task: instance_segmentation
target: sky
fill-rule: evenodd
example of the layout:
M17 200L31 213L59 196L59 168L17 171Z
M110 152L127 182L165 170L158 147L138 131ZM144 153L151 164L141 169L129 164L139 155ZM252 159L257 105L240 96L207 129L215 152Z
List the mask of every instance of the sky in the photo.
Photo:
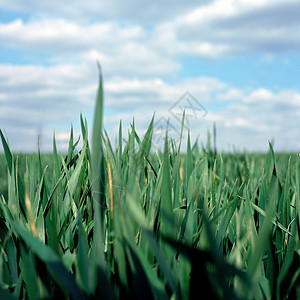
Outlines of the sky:
M185 141L189 131L193 143L206 144L208 130L212 132L215 123L217 131L217 148L221 151L267 151L271 140L276 151L300 151L300 35L300 0L226 0L182 1L178 0L154 1L121 0L101 1L97 0L49 1L0 0L0 127L7 137L13 152L32 152L38 150L38 135L40 151L51 152L54 133L59 151L66 152L72 123L75 136L80 137L80 113L87 121L91 133L98 80L97 61L101 64L103 74L104 96L104 124L113 145L121 121L125 139L133 121L138 133L142 138L154 114L153 142L159 147L166 128L175 141L179 138L183 110L186 115L183 134Z

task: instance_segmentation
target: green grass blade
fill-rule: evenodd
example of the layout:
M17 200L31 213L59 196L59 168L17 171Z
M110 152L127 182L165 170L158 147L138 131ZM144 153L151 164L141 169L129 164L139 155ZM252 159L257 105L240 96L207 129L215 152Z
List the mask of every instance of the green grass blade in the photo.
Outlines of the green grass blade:
M81 287L85 292L86 294L90 294L91 291L89 274L90 274L89 262L88 257L88 246L86 233L83 227L81 219L81 213L79 213L78 216L77 220L78 232L78 248L76 258L76 262L77 270L76 274Z
M134 284L135 291L137 295L137 298L144 299L149 296L150 293L154 295L156 299L167 299L165 291L163 284L157 277L153 271L152 267L148 262L146 257L143 254L140 248L136 247L132 240L128 239L125 239L125 244L128 248L130 252L133 262L135 270L135 275L132 279Z
M165 143L163 159L162 174L161 199L160 210L161 208L161 229L162 233L169 236L173 236L174 232L174 228L170 222L171 221L173 220L173 208L171 190L170 169L169 150L168 143L168 139L167 132L165 138ZM165 219L168 218L169 220Z
M6 289L5 289L0 286L0 299L5 300L17 300L17 298L13 295Z
M279 222L275 219L277 218L275 217L272 218L272 223L280 229L289 235L292 236L292 233ZM255 204L252 202L251 201L251 206L261 215L265 217L266 217L267 213Z
M10 173L12 172L13 162L13 157L9 147L5 138L0 128L0 134L4 151L7 163L8 169Z
M188 132L187 150L186 157L186 161L185 178L185 186L186 190L188 188L188 184L193 168L193 161L190 138L190 132Z
M44 262L48 269L53 279L62 289L62 290L68 294L70 294L73 299L85 299L84 295L77 285L74 278L67 270L60 259L54 251L49 247L36 238L30 233L24 229L20 225L16 224L13 224L14 228L17 233L25 242L30 248L35 255Z
M255 244L255 251L253 251L251 259L249 263L249 267L248 271L251 276L254 276L256 272L262 256L264 252L266 246L266 242L270 237L272 227L272 223L279 193L279 186L277 177L272 177L272 180L270 188L270 195L267 212L265 219Z
M92 151L91 155L92 183L92 191L93 201L94 217L93 242L92 254L93 260L92 282L93 290L96 289L98 282L98 272L103 273L106 269L106 265L104 257L104 218L106 206L105 193L104 157L102 142L102 131L103 109L103 83L100 63L99 66L99 84L94 115L94 120L92 136Z
M99 64L99 84L94 115L94 122L92 136L92 170L93 174L92 178L94 203L96 211L100 213L99 217L103 220L104 216L105 205L104 192L104 186L105 186L103 173L104 163L102 140L102 129L103 107L103 85L101 69Z
M21 263L20 267L22 271L22 276L25 283L28 296L29 299L37 299L41 298L39 294L37 278L36 271L36 266L35 262L34 257L30 251L29 250L27 254L22 244L21 249Z

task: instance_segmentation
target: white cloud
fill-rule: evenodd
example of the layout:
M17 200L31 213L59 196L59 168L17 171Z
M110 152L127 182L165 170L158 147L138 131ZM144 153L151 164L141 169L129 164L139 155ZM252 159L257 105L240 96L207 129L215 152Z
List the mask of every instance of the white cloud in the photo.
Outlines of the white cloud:
M265 1L260 4L258 2L242 1L233 1L219 0L177 18L174 24L174 29L177 43L184 44L182 48L183 53L188 53L198 55L204 57L213 57L224 56L225 54L244 53L250 53L256 51L264 53L299 49L300 45L299 40L299 33L300 21L296 12L300 7L300 3L295 1Z
M55 126L64 127L67 131L75 117L77 120L81 111L84 113L93 108L97 85L97 75L86 65L77 66L63 65L51 67L16 66L0 65L0 89L2 92L0 106L0 127L6 130L10 141L16 151L23 150L35 147L37 138L37 132L42 130L45 135L49 127L51 127L50 133L47 137L50 143L44 144L44 150L49 151L49 145L52 143L51 134Z
M241 90L242 97L240 101L234 101L224 109L218 113L219 117L217 123L219 131L220 145L231 144L238 146L242 149L244 147L250 150L267 150L268 145L267 141L275 138L275 149L282 150L298 150L297 141L300 137L296 129L300 127L300 118L299 120L300 111L299 92L295 91L280 91L276 92L265 89L259 89L246 92Z
M143 131L155 110L157 118L161 116L172 118L168 110L187 90L204 105L209 112L205 118L193 123L192 131L195 136L199 127L211 127L213 121L217 121L220 127L220 142L223 146L232 138L231 143L244 145L248 147L261 147L265 140L274 136L279 140L279 147L283 147L283 141L290 140L290 148L296 147L295 132L286 128L298 128L300 95L298 91L282 90L273 91L264 87L253 89L232 86L214 76L214 78L201 77L178 80L178 74L182 68L179 58L189 56L205 59L214 59L248 53L260 53L264 60L271 63L278 52L300 51L300 20L298 14L300 7L299 1L253 1L247 0L231 1L203 1L200 6L198 1L170 1L145 3L135 0L123 1L111 1L100 5L99 1L73 1L71 6L57 0L36 2L19 0L11 2L0 0L0 9L21 11L31 16L25 20L20 19L0 24L0 46L19 51L26 51L34 55L47 54L43 62L49 66L19 65L0 64L0 126L6 128L15 146L28 149L36 137L36 132L42 127L46 139L52 135L49 126L59 124L57 134L61 147L66 147L67 129L71 121L78 116L80 111L90 113L94 103L97 81L96 59L100 61L104 72L105 99L107 114L105 119L109 129L116 128L121 118L129 122L134 114ZM26 139L26 146L21 144L19 133ZM51 144L44 143L46 150Z
M170 124L178 130L180 129L180 122L174 118L170 112L170 108L180 97L187 86L192 95L207 109L208 113L206 116L198 114L198 118L189 117L189 126L193 139L200 135L200 141L205 143L207 129L211 130L214 121L217 125L217 140L219 149L232 150L231 145L235 145L240 150L246 149L264 151L268 149L268 140L275 139L275 150L297 150L297 141L300 137L298 132L293 129L300 127L300 95L298 91L287 90L275 91L264 89L258 89L246 90L234 88L229 85L212 78L200 78L196 79L188 79L177 86L170 85L160 81L160 88L156 89L157 93L154 102L149 95L149 90L145 89L145 95L140 95L140 99L146 99L147 104L136 102L136 105L130 105L130 101L128 98L129 107L134 108L134 111L124 109L122 105L118 106L114 106L115 110L115 114L113 119L107 118L105 120L107 126L114 126L114 133L117 133L117 127L119 123L119 119L123 119L127 125L132 121L132 117L136 116L135 120L136 125L141 131L145 131L150 121L152 116L151 112L158 109L156 113L156 121L163 117L170 120ZM128 81L124 88L128 93L128 86L132 86L133 89L143 90L143 82L132 82L131 85ZM217 99L226 99L225 106L221 106L216 112L215 108ZM164 98L168 90L172 96L177 93L177 98L170 96L169 101L160 101L158 106L157 101ZM112 89L109 94L113 97ZM199 95L207 94L204 98ZM210 81L210 88L206 87ZM201 89L201 82L205 90ZM121 89L117 92L122 95ZM122 102L121 95L119 101Z
M273 101L274 99L274 94L270 91L266 89L262 88L257 90L256 90L252 92L251 93L248 97L246 97L244 101L251 103L262 102L267 103L265 102Z
M155 111L157 121L161 116L169 120L174 127L181 125L170 112L170 108L176 103L185 92L190 92L208 111L208 115L201 116L194 120L189 115L189 125L193 138L199 134L203 140L208 127L212 129L212 123L217 122L219 134L219 146L223 148L229 143L254 150L261 149L267 144L267 140L275 137L278 149L282 149L288 141L290 149L296 149L296 140L298 136L291 128L300 128L300 95L298 91L288 90L273 91L265 88L247 90L233 87L215 78L202 77L196 78L190 78L171 84L161 78L145 79L130 78L121 76L109 77L104 76L105 108L105 126L109 132L116 133L120 119L123 119L125 133L134 116L139 133L145 131ZM85 115L93 108L97 85L96 79L97 75L96 66L90 63L79 65L67 65L44 67L0 65L0 72L1 108L0 112L1 128L6 129L13 148L17 150L29 149L31 145L36 145L38 131L43 130L43 146L45 151L50 151L52 146L52 128L57 127L57 140L61 149L66 149L69 129L72 121L79 118L80 110ZM215 107L221 100L222 104L216 111ZM22 138L27 142L21 143Z
M240 90L235 88L230 88L232 89L227 90L223 93L219 93L217 96L217 100L224 101L242 100L244 97L244 92Z
M172 126L180 129L180 124L170 112L171 108L187 90L209 111L207 115L202 115L195 119L189 115L189 127L194 138L200 134L200 139L204 143L207 129L211 129L214 121L218 128L218 144L220 148L226 149L227 144L239 145L241 150L245 147L251 150L266 150L268 140L274 138L278 149L297 149L296 141L299 136L292 128L300 128L300 95L298 91L287 90L273 91L265 88L248 90L239 89L213 78L202 77L186 79L178 83L171 84L160 78L148 79L137 79L118 76L108 78L104 81L105 101L105 113L104 124L109 133L115 134L119 125L119 119L123 120L125 134L129 128L129 124L134 116L136 125L140 133L145 131L155 111L156 120L162 117L169 119ZM75 66L41 67L18 67L0 66L1 79L0 84L0 90L4 91L1 97L1 108L0 112L1 128L5 128L15 151L30 149L30 145L37 145L37 132L41 130L43 134L42 145L44 151L51 151L52 145L52 127L59 126L56 130L57 142L61 150L65 150L67 146L70 124L74 119L79 119L79 112L89 113L94 103L97 82L90 84L95 81L90 65ZM217 100L225 100L226 105L220 107L216 112L215 107Z
M153 1L144 1L132 0L126 1L114 0L105 2L101 2L97 0L90 0L86 1L78 0L64 2L57 0L36 2L32 0L27 0L26 2L19 0L8 2L4 0L0 0L0 6L5 9L17 11L25 13L29 13L39 17L44 17L55 16L70 20L75 19L83 21L115 19L121 22L138 22L143 24L152 25L165 20L171 19L176 15L185 13L190 10L212 1L210 0L203 0L200 5L198 0L183 1L179 0L166 0L161 2Z
M40 19L25 23L21 20L17 20L7 24L0 24L0 31L1 43L4 45L26 49L43 50L51 51L55 53L63 51L77 50L81 50L89 49L96 46L105 48L119 46L123 43L141 39L145 36L144 30L139 26L132 26L122 27L113 22L105 22L90 24L82 24L61 19Z
M152 63L152 72L158 72L164 70L155 66L161 64L169 73L180 68L173 58L182 55L194 55L209 58L215 58L234 53L249 53L257 51L269 56L279 51L295 50L300 48L300 20L296 12L300 10L300 3L296 1L267 1L259 2L218 0L197 7L194 1L188 3L183 11L178 10L171 18L161 18L155 25L146 29L141 21L138 26L135 22L121 24L115 19L97 19L91 23L72 19L65 19L64 10L56 1L57 17L34 18L27 21L17 20L7 24L0 24L0 36L2 45L24 49L49 51L56 56L73 55L77 52L83 53L97 51L112 64L114 58L120 66L120 61L126 62L128 57L131 63L140 65L148 61ZM138 5L137 10L127 11L126 18L135 17L140 8ZM78 11L82 4L74 7L70 10ZM44 5L44 10L50 7L50 3ZM21 3L17 1L19 9L23 9ZM167 6L161 8L167 12ZM95 6L86 5L88 9ZM114 0L115 5L120 2ZM41 10L43 5L39 4ZM87 10L83 9L82 14ZM2 2L2 7L6 5ZM86 17L90 16L86 12ZM146 65L150 67L150 63Z

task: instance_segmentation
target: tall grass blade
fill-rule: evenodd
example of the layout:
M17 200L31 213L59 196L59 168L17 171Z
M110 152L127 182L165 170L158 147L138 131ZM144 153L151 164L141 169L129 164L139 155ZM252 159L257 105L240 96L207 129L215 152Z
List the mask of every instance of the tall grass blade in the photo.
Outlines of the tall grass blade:
M93 257L93 272L92 281L93 291L96 291L97 287L100 285L98 275L102 277L105 275L106 265L104 255L104 219L106 206L105 193L104 156L102 142L102 130L103 108L103 83L100 63L99 66L99 84L94 115L94 120L92 136L92 151L91 155L92 183L93 208L94 212L93 244L91 256ZM107 278L102 278L103 282Z
M0 134L3 147L6 159L9 172L10 173L12 172L13 162L13 157L9 147L3 134L0 128Z
M172 225L173 215L173 208L171 191L170 168L170 160L169 155L168 138L167 134L166 132L165 141L164 152L163 156L162 175L161 199L160 210L161 208L161 231L166 235L170 236L170 237L174 235L174 229Z

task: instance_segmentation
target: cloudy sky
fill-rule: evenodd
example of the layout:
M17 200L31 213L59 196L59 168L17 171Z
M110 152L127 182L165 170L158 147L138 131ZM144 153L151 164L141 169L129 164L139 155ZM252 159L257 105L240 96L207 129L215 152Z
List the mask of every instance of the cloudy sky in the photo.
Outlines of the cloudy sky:
M97 60L101 63L104 77L105 111L104 125L114 144L114 137L121 118L125 137L134 117L136 129L142 136L155 112L155 141L159 142L159 134L163 132L168 119L170 132L176 140L183 110L186 110L185 136L189 128L193 141L206 142L207 129L211 131L215 121L217 129L217 145L220 150L245 149L252 151L264 151L268 149L268 140L274 140L275 149L279 151L300 151L300 33L300 0L224 0L186 1L174 0L160 1L80 0L66 1L0 0L0 127L8 137L11 148L15 151L36 151L38 132L42 151L51 151L54 130L60 151L66 151L71 122L77 137L80 133L79 118L81 113L86 117L91 131L98 77Z

